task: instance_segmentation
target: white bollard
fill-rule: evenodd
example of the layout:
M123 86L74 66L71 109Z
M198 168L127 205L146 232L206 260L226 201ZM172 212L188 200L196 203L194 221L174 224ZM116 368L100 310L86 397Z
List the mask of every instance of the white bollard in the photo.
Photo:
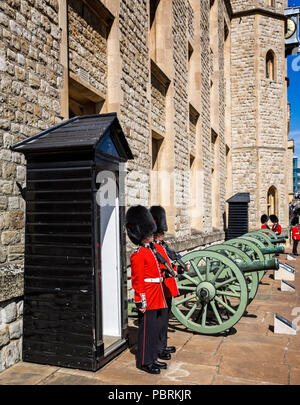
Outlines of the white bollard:
M274 278L275 280L279 280L294 281L295 279L295 271L293 267L288 265L282 264L284 263L279 263L279 269L275 271L274 272Z
M281 334L296 335L296 326L291 322L285 318L278 314L274 314L274 333Z
M281 280L281 291L291 292L295 292L295 286L291 284L285 280Z

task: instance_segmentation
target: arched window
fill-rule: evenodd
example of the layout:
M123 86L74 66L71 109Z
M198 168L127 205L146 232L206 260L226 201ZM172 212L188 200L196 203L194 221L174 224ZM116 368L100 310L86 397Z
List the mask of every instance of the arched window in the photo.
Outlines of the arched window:
M266 56L266 78L267 78L271 80L275 80L275 56L273 51L271 50L269 50Z
M276 187L272 186L271 186L268 191L267 198L267 214L270 215L277 215L277 191Z

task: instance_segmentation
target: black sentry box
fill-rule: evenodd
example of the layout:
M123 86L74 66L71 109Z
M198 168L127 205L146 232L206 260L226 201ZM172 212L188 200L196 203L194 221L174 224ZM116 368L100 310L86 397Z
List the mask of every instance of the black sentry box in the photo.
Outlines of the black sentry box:
M124 221L124 163L133 157L116 115L116 113L73 118L13 146L11 150L24 153L27 163L25 250L24 277L23 361L96 371L127 347L127 296ZM113 206L102 206L100 187L106 187L114 177L117 203ZM108 245L110 250L107 256Z
M248 232L249 220L249 210L248 205L250 201L250 193L238 193L226 201L229 205L228 216L228 228L226 231L226 241L243 235Z

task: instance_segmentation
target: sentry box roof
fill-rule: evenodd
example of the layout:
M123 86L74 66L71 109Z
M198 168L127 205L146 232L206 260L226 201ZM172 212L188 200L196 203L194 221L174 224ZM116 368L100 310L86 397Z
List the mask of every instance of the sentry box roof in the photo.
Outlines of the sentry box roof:
M231 203L249 203L250 201L250 193L246 192L244 193L238 193L236 194L226 201L226 202Z
M97 156L97 152L105 155L109 155L124 161L133 158L130 148L121 127L116 113L110 113L106 114L101 114L78 117L74 117L33 136L12 146L11 150L23 153L27 155L49 152L58 152L87 149L94 149Z

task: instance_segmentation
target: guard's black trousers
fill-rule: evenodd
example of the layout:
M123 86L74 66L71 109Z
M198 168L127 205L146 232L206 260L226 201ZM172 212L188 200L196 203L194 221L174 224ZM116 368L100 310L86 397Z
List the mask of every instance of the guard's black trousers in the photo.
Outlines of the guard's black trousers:
M299 241L300 240L293 239L293 247L292 254L297 255L297 249Z
M168 317L168 308L161 308L163 309L146 310L144 314L139 311L138 316L138 323L139 327L138 332L138 353L137 362L139 366L144 365L151 365L155 359L157 360L160 349L160 345L162 330L167 321Z
M161 331L159 343L159 353L161 353L167 346L167 339L168 325L169 319L172 303L172 297L165 297L168 308L167 307L168 314L164 324Z

